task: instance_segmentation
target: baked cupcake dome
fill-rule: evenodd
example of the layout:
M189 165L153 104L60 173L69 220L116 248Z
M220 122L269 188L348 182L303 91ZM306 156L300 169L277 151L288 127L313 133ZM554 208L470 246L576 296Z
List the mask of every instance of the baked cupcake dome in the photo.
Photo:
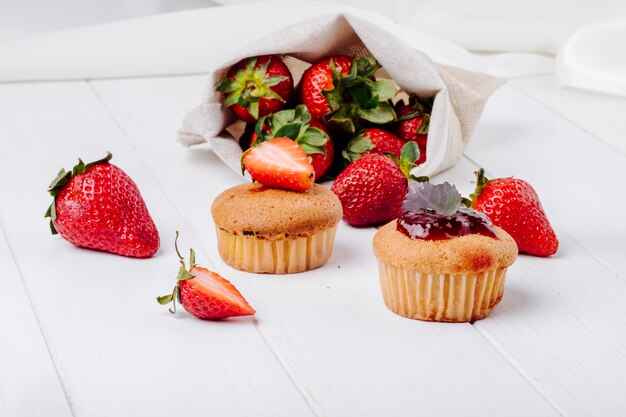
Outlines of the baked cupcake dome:
M381 288L385 303L389 309L398 314L408 318L432 321L471 322L486 317L502 298L503 294L506 270L515 260L518 252L514 239L502 229L494 227L497 239L479 234L472 234L440 240L413 239L397 230L397 223L395 219L378 230L373 240L373 250L378 260Z
M249 272L278 274L302 272L316 268L326 263L331 255L337 225L342 216L341 204L334 194L322 186L315 184L305 192L299 192L266 187L258 183L246 183L226 190L216 197L211 209L218 239L218 250L223 260L235 268Z

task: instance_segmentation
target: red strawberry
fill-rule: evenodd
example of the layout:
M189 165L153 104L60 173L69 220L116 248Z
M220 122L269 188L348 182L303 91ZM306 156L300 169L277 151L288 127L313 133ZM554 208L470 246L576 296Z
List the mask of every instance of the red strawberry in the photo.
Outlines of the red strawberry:
M516 242L520 251L537 256L549 256L557 252L558 246L558 240L555 233L550 224L534 189L528 182L515 178L501 178L489 181L484 175L484 169L476 171L477 179L476 191L471 196L472 202L471 207L487 215L495 225L499 226L511 235Z
M415 178L410 175L410 171L414 166L414 162L418 156L417 145L413 142L407 142L403 148L400 160L396 161L388 156L375 154L363 156L348 166L337 178L330 189L337 195L342 204L344 221L353 226L366 226L384 223L399 217L403 212L403 203L408 190L408 178L423 180L423 178Z
M62 169L47 190L55 198L45 215L51 218L50 225L53 234L59 233L66 240L78 246L105 251L126 256L143 258L153 256L159 248L159 234L136 185L129 176L116 166L109 163L112 156L109 152L105 158L86 164L81 160L69 173Z
M360 129L360 125L363 120L376 124L385 124L396 120L394 109L389 102L395 95L397 91L396 85L390 80L375 80L374 74L381 67L373 57L353 58L343 55L326 58L309 67L303 75L301 85L301 93L302 101L307 107L314 118L320 119L330 126L351 134Z
M428 132L430 120L430 116L432 109L432 100L422 100L417 97L411 97L408 105L401 103L396 109L396 113L398 117L398 121L395 128L397 135L405 141L413 141L418 144L420 151L420 160L417 161L418 165L426 161L426 148Z
M242 158L242 164L255 181L267 186L288 189L298 191L305 191L312 187L314 180L313 168L304 151L295 141L285 137L280 137L262 143L246 151Z
M229 317L254 315L255 311L248 303L234 285L218 274L195 264L195 252L190 249L190 267L187 271L184 259L180 254L177 247L178 231L175 245L177 254L180 260L181 266L178 273L177 282L172 293L161 297L157 297L157 301L163 305L173 303L173 308L169 311L175 314L177 301L192 315L201 319L220 319Z
M334 144L325 125L312 118L305 105L299 105L294 109L284 110L262 118L258 121L251 139L250 147L278 137L287 137L296 141L310 158L315 174L315 180L319 180L327 171L333 162L334 154Z
M368 128L352 139L348 143L345 150L342 153L346 165L356 160L365 155L372 154L383 154L388 152L393 154L399 158L401 154L405 142L395 135L384 130L376 128Z
M258 118L283 109L294 93L293 78L288 68L278 56L260 56L242 60L230 68L225 79L215 88L225 95L223 106L232 108L237 117L245 122L252 123L256 122Z

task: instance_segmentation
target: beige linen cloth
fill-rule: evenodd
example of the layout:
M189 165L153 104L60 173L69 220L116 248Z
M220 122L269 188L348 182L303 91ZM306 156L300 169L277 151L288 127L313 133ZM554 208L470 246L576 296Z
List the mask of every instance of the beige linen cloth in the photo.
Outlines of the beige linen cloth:
M188 146L208 142L216 154L233 170L240 172L240 159L242 151L236 139L230 132L235 119L230 109L221 107L221 94L215 91L215 86L225 75L229 67L243 58L261 55L277 54L285 56L287 66L292 70L296 83L303 72L302 63L311 63L330 55L341 54L374 56L385 70L379 76L393 79L404 92L422 97L435 97L432 111L427 148L427 161L412 171L416 175L433 175L455 165L469 141L490 94L503 83L498 78L453 67L436 64L425 55L415 50L374 22L346 13L335 13L300 22L263 38L239 51L212 73L205 91L202 104L187 114L178 133L178 141Z

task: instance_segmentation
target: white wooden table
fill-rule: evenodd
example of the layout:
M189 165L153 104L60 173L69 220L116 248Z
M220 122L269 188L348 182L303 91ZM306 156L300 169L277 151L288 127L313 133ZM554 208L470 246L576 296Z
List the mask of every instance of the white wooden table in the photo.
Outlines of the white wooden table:
M626 100L557 89L553 75L512 80L492 97L466 154L457 166L433 179L453 181L465 193L470 192L474 169L482 165L490 177L516 175L533 183L562 243L558 254L548 260L521 255L509 272L504 299L488 319L472 324L427 323L405 319L388 312L382 301L371 243L375 229L355 229L341 224L332 258L324 268L299 275L275 276L248 274L231 269L219 259L209 209L215 195L243 180L218 160L209 148L184 149L173 138L183 113L199 102L205 76L0 85L0 383L0 416L298 416L335 417L360 416L626 416L626 158ZM71 167L79 156L93 160L108 151L139 186L162 236L162 247L154 259L136 260L77 248L50 233L43 215L51 199L45 189L60 167ZM173 316L154 299L171 289L178 268L173 243L175 229L182 232L181 246L197 248L199 262L232 280L258 311L256 317L214 322L200 321L183 312Z

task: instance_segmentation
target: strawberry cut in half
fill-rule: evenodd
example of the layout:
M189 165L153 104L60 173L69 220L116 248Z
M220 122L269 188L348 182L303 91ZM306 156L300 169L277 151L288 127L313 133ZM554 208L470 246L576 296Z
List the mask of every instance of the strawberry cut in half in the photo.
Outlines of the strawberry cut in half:
M476 172L477 179L475 192L470 196L471 200L470 204L472 208L485 214L490 218L494 225L499 226L512 236L518 246L520 252L542 257L553 255L557 252L559 243L556 235L549 222L538 196L532 186L527 181L516 178L501 178L490 180L485 177L483 168Z
M85 164L82 160L70 171L60 170L47 191L55 198L44 216L50 218L50 227L53 234L58 234L71 243L81 247L105 251L119 255L142 258L151 257L157 252L160 242L158 231L137 186L129 176L117 166L109 163L113 156L108 152L105 157L97 161Z
M257 146L262 143L277 137L287 137L297 142L309 157L314 170L316 181L323 177L333 162L334 154L334 144L325 125L311 117L305 105L298 105L295 109L283 110L259 119L251 139L251 146Z
M352 135L361 128L363 121L375 124L386 124L396 120L396 115L390 101L396 94L398 90L394 82L390 80L376 80L374 74L381 67L374 57L362 57L354 58L342 55L325 58L307 69L303 75L301 85L301 93L302 101L307 107L313 117L322 120L331 127Z
M302 147L293 140L286 137L279 137L259 144L247 150L242 157L242 171L246 169L254 180L266 186L297 191L305 191L312 187L314 180L314 174L313 167Z
M364 130L348 142L346 148L342 153L345 165L347 165L365 155L372 154L379 154L390 153L400 158L405 141L390 132L377 128L369 128Z
M175 248L181 264L177 278L177 282L171 294L157 297L157 301L162 305L172 304L170 311L173 315L176 311L176 303L181 304L190 314L201 319L221 319L230 317L254 315L256 311L249 304L233 284L218 274L195 264L195 251L190 248L190 265L188 270L184 259L179 252L177 242L180 233L176 232Z
M261 117L283 109L294 94L293 78L288 68L278 56L260 56L242 60L230 68L225 79L217 85L216 90L224 94L223 107L230 107L238 118L248 123L254 123Z

